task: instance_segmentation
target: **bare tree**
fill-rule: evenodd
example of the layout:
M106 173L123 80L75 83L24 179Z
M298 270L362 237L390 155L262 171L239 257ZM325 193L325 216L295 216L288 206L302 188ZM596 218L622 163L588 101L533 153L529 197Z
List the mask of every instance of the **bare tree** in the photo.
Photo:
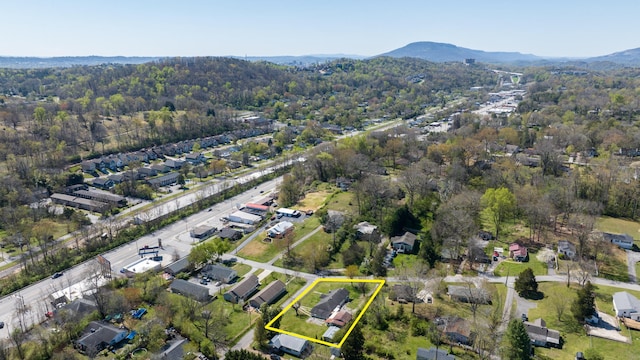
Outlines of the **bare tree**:
M568 305L566 297L560 292L554 292L549 296L551 303L551 304L555 312L557 320L560 321L562 320L562 317Z

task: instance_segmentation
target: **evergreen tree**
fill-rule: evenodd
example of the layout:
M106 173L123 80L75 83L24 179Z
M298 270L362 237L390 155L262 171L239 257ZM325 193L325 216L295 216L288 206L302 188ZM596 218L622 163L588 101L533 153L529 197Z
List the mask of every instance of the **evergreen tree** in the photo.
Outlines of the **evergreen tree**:
M515 282L514 287L520 296L529 297L534 294L538 292L538 285L534 274L531 268L527 268L520 273L517 278Z
M265 358L258 354L243 349L239 350L232 350L226 353L225 355L225 359L228 360L265 360L263 359Z
M522 321L513 318L509 324L505 334L507 343L504 349L504 354L503 358L513 360L526 360L530 359L531 349L531 340Z
M344 343L341 349L342 354L345 360L361 360L365 359L364 354L364 343L365 339L358 324L353 330Z
M595 314L595 287L590 283L592 282L587 282L584 287L583 287L577 291L577 298L573 302L571 306L571 310L574 316L578 322L583 323L585 322L585 318L587 318Z

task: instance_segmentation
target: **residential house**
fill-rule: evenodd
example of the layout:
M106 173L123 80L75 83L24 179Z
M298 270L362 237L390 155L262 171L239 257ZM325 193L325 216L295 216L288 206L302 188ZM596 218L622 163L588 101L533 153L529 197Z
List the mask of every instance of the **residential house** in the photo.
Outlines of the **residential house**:
M261 290L249 300L249 305L255 309L259 309L261 305L267 303L265 304L269 305L273 303L282 295L286 292L286 287L284 283L279 280L275 280L269 284Z
M85 328L84 335L75 342L75 346L81 353L92 354L96 354L102 350L110 346L114 346L126 338L128 334L127 330L117 328L107 323L93 321Z
M108 179L113 181L115 184L119 184L123 182L124 180L124 175L118 174L115 174L108 176Z
M367 240L375 236L379 236L378 229L378 227L369 223L369 222L364 221L366 222L361 222L353 226L356 231L356 237L359 239L363 239Z
M442 349L437 349L434 347L428 349L418 348L416 358L416 360L455 360L455 356Z
M560 254L564 256L569 259L573 259L576 255L576 246L572 243L567 240L559 240L558 243L557 248L558 254Z
M92 185L95 187L103 189L110 189L114 187L115 185L114 181L108 178L96 178L92 181Z
M603 236L605 240L614 244L624 249L631 249L633 246L633 237L628 234L616 234L603 232Z
M353 180L343 177L337 177L336 180L336 186L342 190L343 191L348 191L351 186L353 182Z
M195 153L190 153L185 156L185 160L190 163L190 164L195 165L201 164L206 162L206 159L204 155L200 152L193 152Z
M471 328L471 324L467 320L457 317L446 318L443 325L439 326L440 330L442 330L444 334L452 343L456 343L465 345L469 345L473 342Z
M392 248L396 250L399 253L412 253L414 249L415 243L417 238L415 234L405 231L404 235L393 237L391 238L391 242Z
M282 221L271 227L267 229L267 233L269 237L276 238L282 238L293 231L294 227L293 223L292 223L288 221Z
M297 337L285 334L278 334L272 338L269 344L274 350L284 352L297 357L304 358L311 354L313 348L307 340Z
M470 303L491 304L491 296L486 290L482 288L478 288L467 286L460 286L448 285L448 294L450 297L450 299L461 302Z
M227 239L233 241L235 241L241 239L243 235L243 232L239 230L229 227L225 227L219 230L218 236L223 239Z
M184 359L184 354L183 345L187 343L187 339L176 339L168 341L164 344L157 355L151 357L152 359L171 360L180 360Z
M509 256L516 261L523 262L529 261L528 260L528 252L526 247L519 243L515 242L510 244L509 249Z
M65 187L65 193L70 194L72 194L80 190L88 190L89 188L89 186L87 184L83 183L79 184L76 184Z
M96 165L95 162L88 160L81 162L81 168L83 172L91 174L95 173L96 169Z
M147 180L147 183L153 187L159 187L171 185L177 183L179 178L180 174L176 172L172 173L168 173L168 174L153 178Z
M174 279L170 285L169 288L172 292L191 298L197 301L204 302L210 300L209 288L185 280L179 279Z
M416 296L414 289L411 286L403 284L394 284L389 294L389 299L393 301L397 301L403 303L415 302L419 300Z
M165 174L171 171L171 168L163 163L158 163L150 166L151 169L155 170L157 174L161 173Z
M173 276L174 276L182 272L184 272L188 271L191 266L188 257L184 257L170 264L165 267L165 272Z
M536 346L547 347L553 347L560 348L560 335L558 330L547 329L545 321L541 318L537 318L534 322L530 322L526 321L524 323L526 330L531 340L532 345Z
M55 193L49 196L54 203L62 205L94 212L102 213L108 210L111 206L108 204L103 202L92 200L65 194Z
M234 279L238 277L237 272L230 268L225 266L214 264L207 264L201 269L201 274L209 277L214 280L223 282L224 283L231 283Z
M492 260L484 251L485 250L477 246L471 246L468 250L467 256L468 260L474 263L485 264L490 264Z
M141 150L145 153L148 160L149 161L157 160L158 158L158 154L151 149L144 149L146 150Z
M94 190L79 190L74 192L73 195L87 199L101 202L110 204L115 206L122 207L126 206L127 202L126 198L122 196L108 192L99 190L92 189Z
M71 302L61 307L54 310L54 319L58 320L63 319L66 321L78 322L98 309L95 302L88 299L82 298L77 298Z
M613 296L613 306L616 316L619 317L629 318L640 322L640 301L636 297L625 291L621 292L616 292Z
M345 310L342 310L332 314L330 317L325 320L325 324L327 324L327 326L339 327L339 328L343 327L351 321L353 317L351 313L350 313Z
M159 172L152 167L146 168L148 167L141 167L136 170L141 178L147 178L155 176L157 176Z
M165 165L173 170L176 170L181 169L185 162L181 160L168 159L164 162L164 166Z
M201 225L194 228L190 233L190 237L202 240L214 235L217 230L217 228L212 226L206 225Z
M237 303L241 301L246 301L257 289L259 285L258 279L256 275L251 274L236 285L230 290L226 292L223 296L225 300L233 303Z
M505 147L505 153L506 151L507 155L512 156L518 153L522 150L518 147L520 146L508 144Z
M330 291L325 295L321 295L321 299L311 310L311 316L320 319L325 320L331 316L333 312L339 311L342 306L349 301L349 293L346 289L342 288L338 288Z

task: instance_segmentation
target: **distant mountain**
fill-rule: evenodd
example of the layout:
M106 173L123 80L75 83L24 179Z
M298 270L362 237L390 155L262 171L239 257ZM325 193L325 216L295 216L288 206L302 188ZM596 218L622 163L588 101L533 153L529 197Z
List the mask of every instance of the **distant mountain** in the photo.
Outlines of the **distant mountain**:
M515 52L488 52L459 47L452 44L432 42L415 42L398 49L379 55L380 56L387 56L396 58L407 57L418 58L434 62L441 62L462 61L468 58L472 58L479 62L494 63L509 63L525 61L536 61L544 59L534 55Z
M233 56L233 58L242 59L254 62L257 61L264 61L282 65L303 66L314 64L323 63L342 58L357 59L364 59L364 56L357 55L336 54L332 55L314 55L292 56L251 56L245 57Z
M80 56L58 57L6 57L0 56L0 68L40 68L63 67L90 65L113 64L138 64L145 63L161 59L161 57L134 57L116 56L112 57L94 56Z
M602 56L588 58L583 60L590 63L601 62L608 62L620 64L630 66L640 66L640 48L636 48L634 49L630 49Z

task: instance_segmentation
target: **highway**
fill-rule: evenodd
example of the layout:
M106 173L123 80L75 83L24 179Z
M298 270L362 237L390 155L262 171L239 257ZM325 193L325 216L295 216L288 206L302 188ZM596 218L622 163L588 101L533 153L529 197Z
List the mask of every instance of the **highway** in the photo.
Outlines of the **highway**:
M190 231L197 226L206 224L220 228L222 224L220 218L236 210L238 205L254 201L265 196L274 191L281 178L280 177L259 185L255 188L211 207L211 212L207 209L120 247L103 254L106 259L110 261L113 273L118 275L121 268L139 259L137 250L145 245L157 247L158 239L162 239L164 250L160 250L159 255L163 256L163 265L169 264L176 252L181 257L187 256L196 241L190 237ZM13 329L19 326L19 319L15 311L18 300L23 299L27 309L23 318L25 323L30 324L38 323L45 320L45 313L53 309L48 296L57 291L64 289L89 277L88 274L96 271L95 259L66 270L64 275L56 279L48 278L25 288L18 292L0 299L0 320L6 323L5 329L0 329L0 338L8 337L8 329ZM182 208L196 201L201 195L191 193L186 196L162 205L162 211L174 211L176 207ZM260 174L250 174L231 181L244 182ZM151 209L152 215L158 216L161 212ZM220 184L214 184L218 190Z

